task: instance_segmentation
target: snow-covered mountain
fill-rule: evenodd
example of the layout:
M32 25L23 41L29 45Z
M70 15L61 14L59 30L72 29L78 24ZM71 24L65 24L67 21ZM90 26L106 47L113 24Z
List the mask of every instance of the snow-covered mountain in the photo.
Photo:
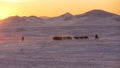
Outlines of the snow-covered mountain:
M70 20L74 17L73 15L67 12L67 13L61 15L57 17L52 18L49 20L61 20L65 21Z
M15 27L19 27L17 28L22 27L28 27L39 26L40 24L41 22L42 24L43 19L41 18L35 17L37 16L31 16L27 17L23 16L25 17L16 16L12 16L10 17L9 17L3 20L0 26L4 28L5 26L5 28L8 27L14 28Z
M118 17L120 16L109 12L107 12L103 10L91 10L93 11L89 11L85 13L78 15L74 16L77 18L77 22L76 22L71 25L117 25L120 23L118 22L120 17Z
M78 15L73 15L69 13L65 13L65 14L59 16L46 19L43 19L39 17L33 16L26 17L14 16L8 18L2 21L4 22L0 24L2 25L0 26L5 27L40 27L49 26L47 27L54 26L73 26L88 25L119 25L120 20L120 16L116 14L111 13L103 10L93 10L89 11L85 13Z
M43 16L38 17L46 20L51 18L52 17L44 16Z
M83 14L80 15L83 17L110 17L115 15L109 12L107 12L103 10L91 10L93 11L89 11Z
M44 21L46 25L44 26L67 26L72 23L73 23L74 19L74 16L73 15L69 13L67 13L60 15L61 16L54 17Z

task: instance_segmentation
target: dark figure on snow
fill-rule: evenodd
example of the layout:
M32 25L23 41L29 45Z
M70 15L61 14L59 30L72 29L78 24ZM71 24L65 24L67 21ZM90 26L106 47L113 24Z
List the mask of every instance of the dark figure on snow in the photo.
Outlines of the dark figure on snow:
M99 37L96 33L95 38L95 39L99 39Z
M20 51L23 51L23 49L20 49Z
M74 36L75 39L89 39L89 37L87 36Z
M22 41L24 41L24 37L22 35L21 40Z

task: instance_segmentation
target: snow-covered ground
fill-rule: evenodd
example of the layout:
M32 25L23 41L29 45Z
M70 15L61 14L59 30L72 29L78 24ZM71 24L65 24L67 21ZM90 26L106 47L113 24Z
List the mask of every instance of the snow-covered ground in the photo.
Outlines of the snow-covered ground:
M40 19L41 20L39 20L34 17L32 17L33 21L32 22L28 19L26 20L29 24L24 23L24 19L19 19L21 18L17 17L18 23L14 19L10 21L9 20L9 25L8 22L2 23L1 27L0 28L0 68L120 68L120 22L120 18L116 16L112 17L98 18L96 16L94 21L92 17L85 17L85 16L78 18L73 18L68 12L66 17L72 17L72 18L67 18L67 21L62 20L61 15L60 17L51 19L45 21ZM56 41L51 38L54 36L61 36L63 35L67 35L72 37L77 36L81 36L86 35L90 38L89 39L83 40L79 39L79 40L74 39L70 40L66 40ZM96 33L101 38L99 39L95 39L94 37ZM21 38L24 35L25 39L22 43ZM11 24L11 23L15 23L16 24ZM62 16L66 16L66 15L62 15ZM21 24L22 21L22 26Z
M120 66L120 36L119 27L117 26L110 26L106 27L102 26L96 27L90 27L92 26L86 27L84 26L80 27L78 26L74 27L70 26L72 27L58 27L40 28L29 28L24 31L20 32L16 30L12 29L6 29L0 32L2 36L1 35L0 44L0 67L5 68L119 68ZM56 41L52 40L52 37L58 35L68 35L72 36L87 35L91 38L87 40L74 40L76 39L70 40ZM94 35L97 34L100 36L100 39L96 40L94 39ZM20 39L22 35L25 36L25 41L23 42L22 43ZM23 51L20 50L23 49Z

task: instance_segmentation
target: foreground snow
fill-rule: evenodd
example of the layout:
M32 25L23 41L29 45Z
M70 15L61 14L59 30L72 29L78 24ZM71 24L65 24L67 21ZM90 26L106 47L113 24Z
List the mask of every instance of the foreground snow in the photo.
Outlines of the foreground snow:
M5 68L119 68L120 66L120 42L119 30L118 26L102 26L97 27L85 26L74 26L66 27L62 26L64 27L44 27L46 28L33 27L23 30L18 30L18 28L14 29L1 29L0 50L0 67ZM70 40L56 41L52 40L52 37L58 35L68 35L72 36L87 35L89 36L89 39L85 40L74 40L76 39ZM94 34L98 33L100 37L100 39L96 40L94 38ZM20 39L22 35L25 36L25 39L22 43ZM22 48L23 50L23 51L21 50Z
M119 42L120 40L114 40L116 39L110 40L79 40L61 41L44 41L44 42L39 40L39 41L35 39L34 40L30 40L30 39L23 42L16 41L12 42L12 41L8 43L0 43L1 44L0 57L0 67L5 68L62 68L60 67L67 68L119 68L120 60L120 49ZM22 49L23 49L23 51L19 50Z

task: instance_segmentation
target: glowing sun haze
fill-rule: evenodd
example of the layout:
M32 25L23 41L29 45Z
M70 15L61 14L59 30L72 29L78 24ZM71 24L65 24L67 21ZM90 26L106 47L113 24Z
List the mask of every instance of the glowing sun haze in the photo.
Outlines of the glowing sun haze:
M73 14L79 14L95 9L99 9L115 13L120 14L120 0L0 0L0 19L3 19L7 17L12 16L18 15L21 16L29 16L33 15L38 16L57 16L64 13L69 12Z

